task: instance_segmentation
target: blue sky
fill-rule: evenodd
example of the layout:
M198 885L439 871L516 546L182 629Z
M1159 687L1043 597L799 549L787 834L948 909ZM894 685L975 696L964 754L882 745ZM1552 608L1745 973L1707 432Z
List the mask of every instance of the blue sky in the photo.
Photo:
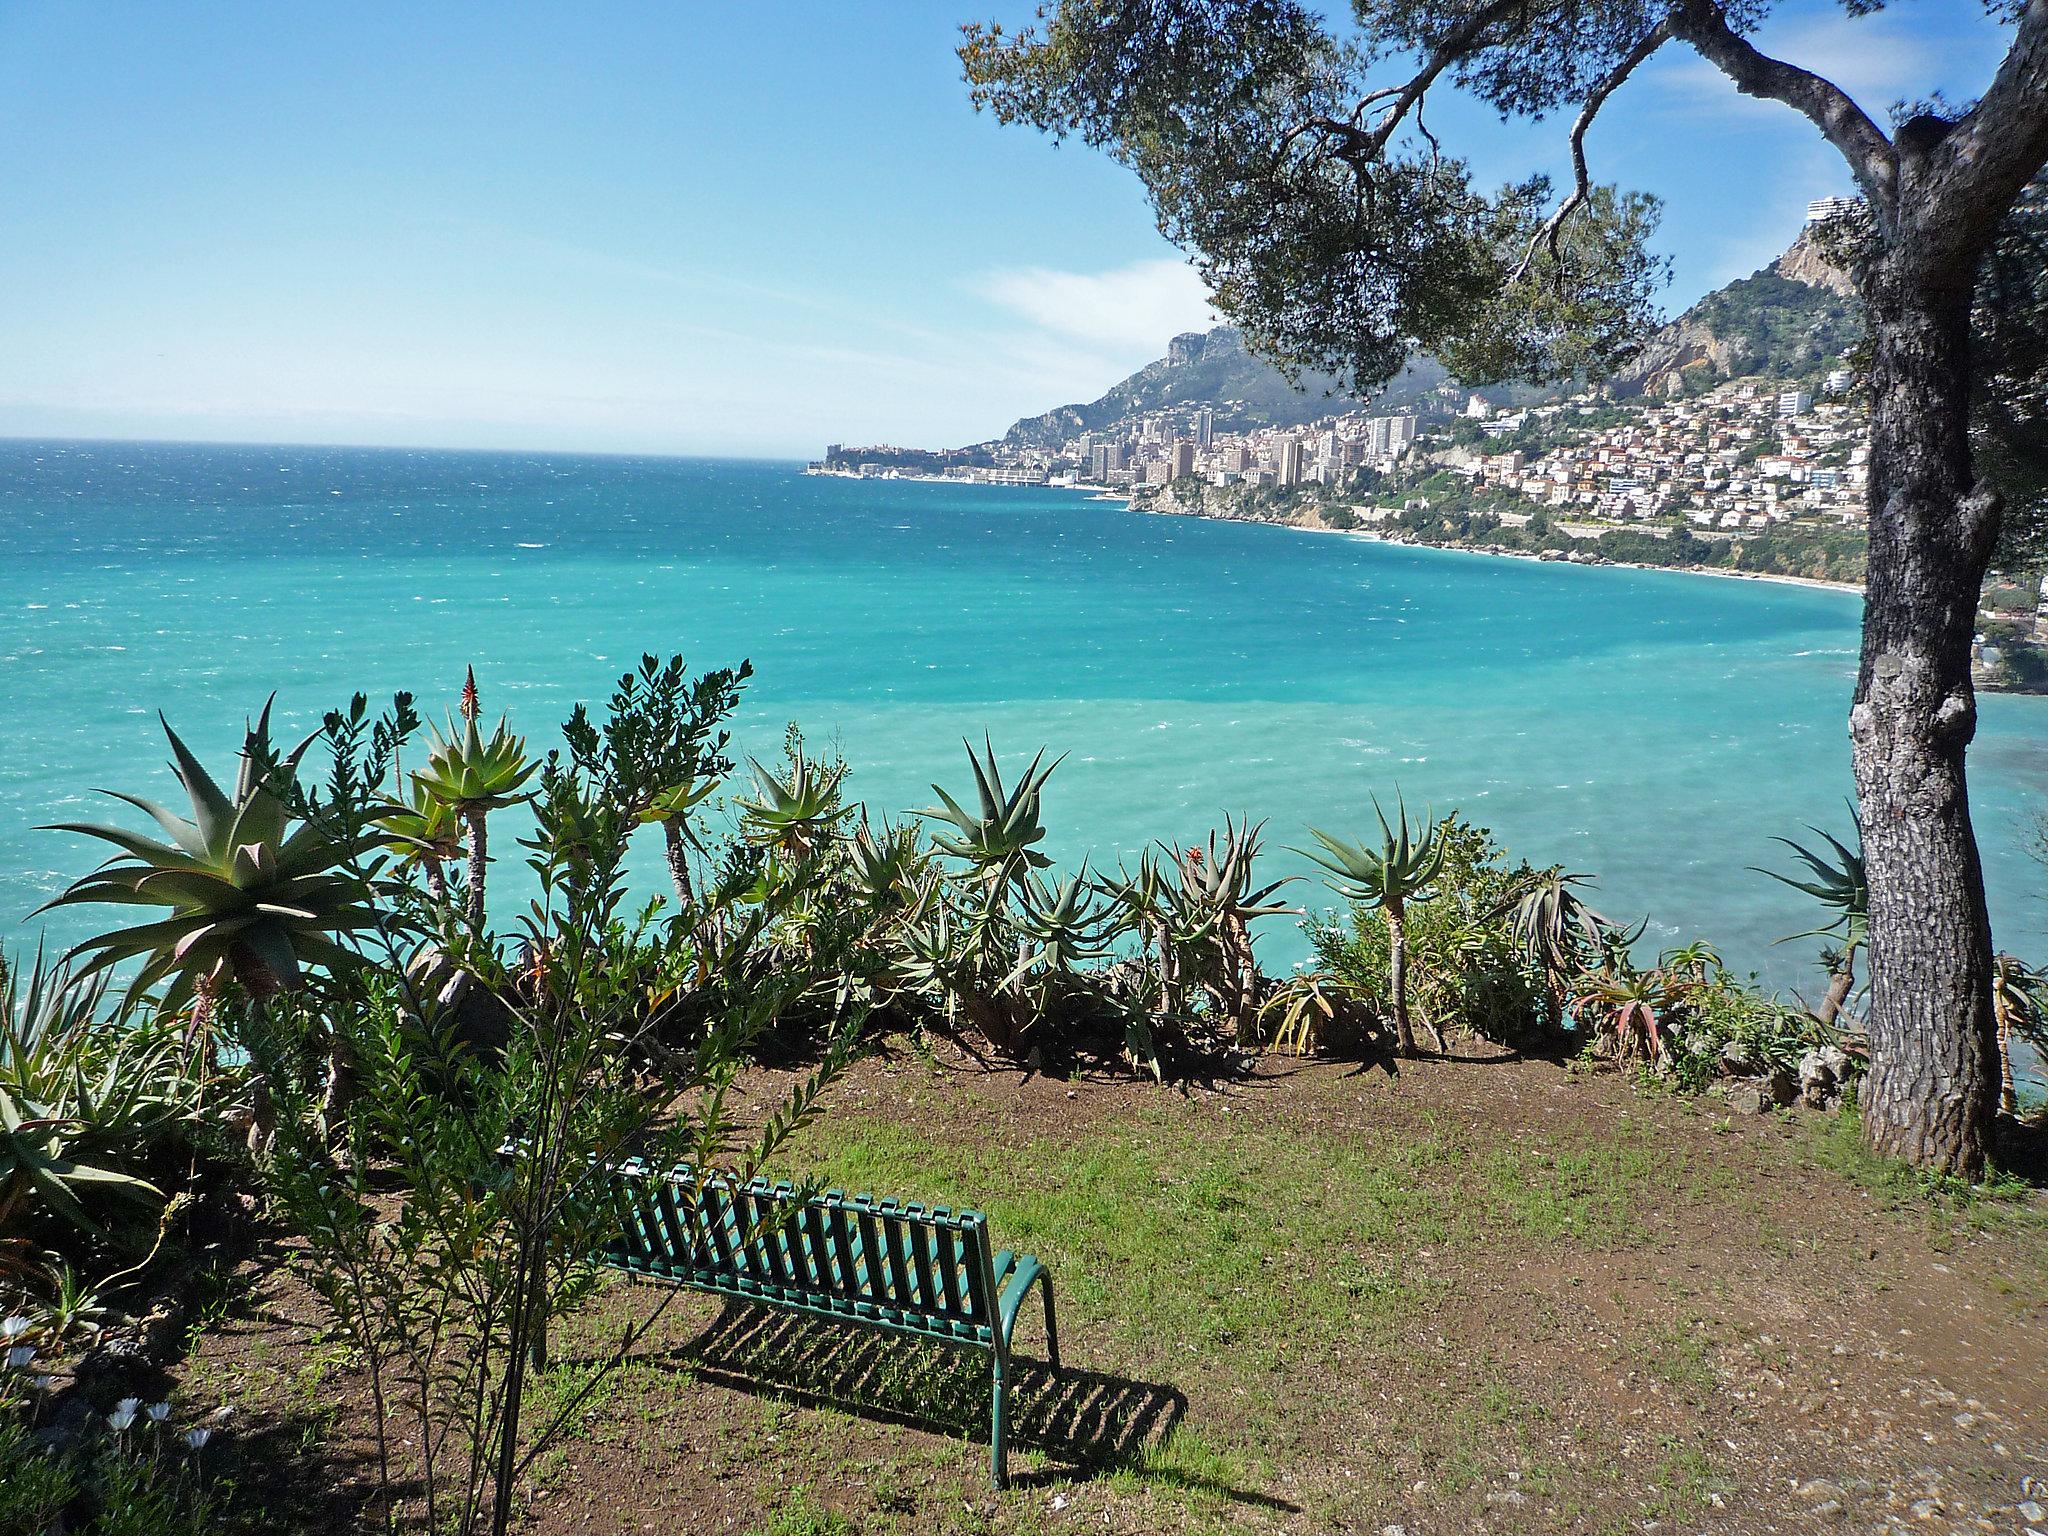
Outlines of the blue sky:
M998 0L590 4L0 3L0 435L155 437L811 456L828 441L958 443L997 433L1018 415L1094 394L1206 319L1200 285L1156 232L1135 180L1101 156L997 125L969 110L952 52L961 19L1023 12ZM1809 198L1849 187L1819 135L1783 109L1742 99L1701 63L1669 51L1610 104L1589 141L1596 173L1668 199L1660 246L1676 261L1669 308L1765 262L1792 239ZM1785 5L1762 41L1839 79L1875 111L1938 87L1964 100L1981 88L2003 45L1973 0L1901 0L1875 18L1848 22L1831 0ZM1475 104L1443 101L1431 125L1489 181L1563 165L1564 124L1502 126Z

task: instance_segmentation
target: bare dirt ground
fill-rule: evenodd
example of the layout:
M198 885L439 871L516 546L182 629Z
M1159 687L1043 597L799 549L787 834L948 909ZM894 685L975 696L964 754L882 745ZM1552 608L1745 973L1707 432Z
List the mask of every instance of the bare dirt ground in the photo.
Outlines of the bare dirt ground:
M901 1057L865 1062L840 1084L795 1158L840 1184L985 1209L999 1243L1038 1252L1056 1277L1065 1372L1028 1365L1018 1392L1011 1489L987 1484L985 1363L684 1294L536 1467L515 1528L541 1536L575 1533L1150 1532L1781 1531L2048 1532L2048 1196L1940 1197L1865 1161L1848 1127L1814 1114L1732 1117L1721 1103L1648 1094L1622 1078L1535 1062L1410 1064L1398 1074L1268 1060L1248 1079L1187 1093L1116 1079L1062 1081ZM179 1386L188 1406L234 1405L236 1478L285 1528L347 1530L365 1496L366 1392L309 1293L284 1267L251 1268L249 1286L198 1339ZM555 1400L623 1319L662 1303L654 1288L616 1284L564 1330ZM1033 1318L1018 1347L1035 1361L1043 1346Z

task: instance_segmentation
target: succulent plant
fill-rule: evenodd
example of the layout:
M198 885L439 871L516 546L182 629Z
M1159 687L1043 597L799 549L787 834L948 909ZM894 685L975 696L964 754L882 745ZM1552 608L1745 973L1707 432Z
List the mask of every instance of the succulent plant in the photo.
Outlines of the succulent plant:
M1262 845L1263 821L1239 824L1227 816L1224 828L1210 833L1204 846L1174 850L1178 882L1170 893L1170 926L1176 943L1192 951L1196 961L1196 977L1237 1038L1248 1039L1256 1033L1260 981L1250 926L1257 918L1285 914L1293 909L1272 898L1293 877L1256 885L1253 870Z
M359 878L345 868L346 853L318 824L297 820L273 787L277 777L291 776L312 737L279 759L269 742L269 704L246 734L234 791L225 793L164 721L177 775L192 805L189 820L157 804L118 792L106 792L148 814L171 839L166 843L113 826L68 822L49 829L91 836L120 851L47 905L110 904L168 908L163 918L85 939L68 955L86 975L139 955L144 960L127 994L132 1000L167 981L159 1006L168 1014L182 1010L199 986L232 976L258 1001L300 986L305 965L340 966L357 958L342 939L376 921Z
M1415 828L1410 826L1403 801L1398 803L1398 832L1389 824L1375 797L1373 805L1381 831L1377 845L1340 839L1316 828L1309 829L1324 851L1298 850L1333 876L1325 883L1347 899L1383 913L1389 929L1391 989L1398 1048L1403 1056L1413 1056L1415 1048L1407 991L1405 905L1423 894L1441 870L1446 850L1434 820L1427 815Z
M1033 848L1047 834L1040 815L1043 785L1062 759L1046 764L1042 748L1015 784L1006 788L988 738L979 757L969 743L970 764L976 780L976 809L969 811L938 785L931 786L943 805L916 813L949 824L953 831L934 833L933 843L941 852L969 864L973 877L994 887L1019 882L1031 871L1049 867L1051 861Z
M1053 976L1070 974L1088 962L1109 955L1117 937L1127 926L1122 912L1115 905L1100 902L1098 889L1090 882L1085 860L1079 872L1053 884L1032 875L1020 886L1018 928L1030 948L1006 983L1013 986L1034 969Z
M1790 849L1805 866L1810 878L1804 879L1753 866L1754 871L1810 896L1835 913L1832 920L1817 928L1789 936L1784 942L1806 937L1838 935L1852 948L1861 946L1867 938L1868 888L1860 821L1851 810L1857 845L1853 849L1819 827L1808 828L1828 845L1828 853L1819 853L1784 837L1772 839Z
M687 852L692 841L688 826L688 815L717 791L717 781L710 779L685 778L652 793L635 818L643 824L660 826L663 830L665 855L679 903L686 906L693 900L694 890Z
M824 765L811 760L799 748L793 749L787 778L778 776L755 759L748 759L758 787L754 797L735 797L747 841L802 858L829 840L852 810L844 802L840 790L846 769L843 764Z
M1617 1061L1640 1056L1654 1062L1662 1053L1662 1018L1680 999L1679 981L1659 968L1641 972L1624 963L1583 978L1581 988L1571 1003L1576 1017L1598 1034L1611 1037Z
M47 964L39 951L29 972L10 971L0 995L0 1212L10 1213L15 1230L40 1211L93 1236L111 1236L97 1215L107 1210L109 1200L139 1215L163 1202L162 1192L136 1171L155 1163L196 1108L197 1081L180 1067L174 1034L153 1024L102 1018L106 973L75 974L62 963Z
M2000 954L1994 958L1992 977L1992 1001L2001 1072L2001 1112L2015 1114L2018 1108L2012 1045L2015 1037L2026 1041L2038 1051L2048 1050L2048 977L2009 954Z
M1786 943L1813 936L1841 940L1824 955L1830 977L1829 989L1816 1015L1821 1024L1832 1026L1854 987L1855 955L1867 941L1868 887L1860 822L1852 805L1851 816L1857 844L1853 849L1820 828L1808 828L1828 845L1828 853L1817 852L1783 837L1773 839L1790 849L1806 867L1807 879L1752 866L1753 870L1816 899L1835 914L1831 920L1815 928L1790 935L1776 942Z
M1509 935L1520 950L1523 962L1539 976L1550 1028L1558 1026L1574 980L1601 966L1614 947L1615 926L1579 894L1591 878L1553 866L1530 874L1512 890L1505 901L1485 915L1488 922L1507 916Z
M453 805L440 799L414 781L409 803L396 803L375 824L390 837L386 847L404 865L423 869L430 894L439 902L447 895L444 865L462 856L466 839L460 814Z
M482 926L488 857L487 815L527 798L526 786L541 765L527 756L524 739L509 732L505 716L487 739L479 729L472 675L465 688L463 722L458 726L451 717L447 733L429 723L432 741L426 766L413 774L414 790L451 808L468 828L468 873L467 916L473 928Z
M885 819L876 827L864 822L846 842L848 865L858 894L871 909L879 912L914 905L927 884L929 854L921 845L916 827L896 826Z

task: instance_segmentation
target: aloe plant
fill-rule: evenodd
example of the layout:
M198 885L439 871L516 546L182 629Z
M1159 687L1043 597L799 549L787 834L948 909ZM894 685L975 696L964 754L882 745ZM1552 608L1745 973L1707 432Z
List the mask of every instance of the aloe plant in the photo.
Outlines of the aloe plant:
M527 799L526 786L541 765L527 756L524 739L510 732L504 716L487 739L480 731L478 703L472 671L465 686L459 727L451 716L447 733L429 724L432 741L426 767L413 775L415 790L452 807L468 831L468 883L466 917L472 928L480 931L484 918L488 849L487 818L491 812Z
M1292 877L1257 885L1252 869L1262 846L1263 822L1238 824L1227 816L1223 830L1210 832L1205 846L1175 849L1174 865L1179 877L1170 897L1175 927L1197 958L1200 984L1208 991L1220 1017L1241 1041L1256 1034L1260 980L1250 927L1258 918L1285 914L1294 910L1272 898Z
M1675 979L1659 968L1643 971L1621 964L1584 978L1581 989L1573 1001L1574 1014L1597 1034L1611 1036L1617 1061L1639 1056L1655 1061L1662 1053L1662 1018L1679 999Z
M1550 1028L1558 1027L1574 980L1599 965L1609 949L1609 937L1615 926L1579 894L1591 882L1588 876L1565 872L1561 866L1552 866L1525 877L1504 902L1485 915L1488 922L1507 916L1509 934L1520 950L1524 963L1540 977Z
M914 826L897 826L884 817L876 826L864 820L845 844L849 870L857 893L870 911L877 915L913 907L929 883L930 858Z
M1112 906L1101 903L1084 862L1079 872L1053 883L1032 876L1020 887L1018 927L1030 947L1006 983L1013 986L1032 970L1054 977L1073 974L1087 963L1108 956L1124 926L1120 913Z
M233 794L223 791L165 721L175 772L191 804L190 820L147 800L110 790L106 793L147 813L171 839L165 843L113 826L68 822L48 829L95 837L119 850L108 862L69 887L45 907L99 903L166 908L164 918L88 938L69 953L85 974L140 956L143 962L127 994L132 1000L165 983L159 1006L166 1014L182 1011L200 987L231 976L258 1002L301 985L305 965L341 966L357 959L344 938L376 922L360 882L346 867L347 853L317 825L295 819L272 785L294 774L312 736L279 759L269 743L269 703L247 731Z
M1992 977L1992 999L2001 1074L2001 1113L2016 1114L2018 1105L2013 1065L2013 1042L2016 1037L2029 1041L2037 1050L2048 1049L2048 978L2011 954L2000 954L1994 958Z
M974 879L999 893L1004 886L1019 883L1031 872L1049 867L1051 861L1034 848L1047 834L1041 816L1043 786L1063 757L1046 764L1042 748L1015 784L1005 787L991 744L986 737L979 756L968 743L970 765L976 781L976 804L970 811L938 785L932 786L942 805L916 813L946 824L953 830L934 832L933 843L940 851L965 863Z
M102 1018L108 978L104 971L75 975L64 963L47 964L40 950L28 972L8 971L0 996L0 1207L16 1230L41 1211L94 1238L120 1240L98 1215L111 1202L142 1217L163 1204L163 1192L139 1172L158 1161L196 1111L197 1083L180 1066L174 1033L155 1023Z
M402 866L417 866L423 873L430 896L438 903L447 901L446 864L462 856L465 844L461 816L454 806L434 795L415 780L409 803L396 804L375 822L379 830L389 834L388 850L396 856Z
M1833 1025L1854 988L1856 952L1866 943L1869 899L1860 821L1852 805L1851 816L1856 838L1853 848L1815 826L1808 829L1827 844L1826 852L1815 851L1784 837L1773 839L1791 850L1805 866L1806 879L1752 866L1753 870L1814 898L1835 914L1831 920L1815 928L1790 935L1776 942L1787 943L1810 937L1827 937L1841 940L1828 951L1830 986L1815 1016L1822 1025Z
M823 764L805 755L800 743L792 743L787 776L779 776L754 759L748 758L756 783L755 795L734 798L746 839L755 845L773 848L795 859L802 859L829 841L853 810L844 803L841 789L846 770L844 763Z
M688 824L689 814L717 791L717 781L686 778L653 793L648 802L637 814L637 820L644 824L660 825L663 833L665 857L680 906L687 909L695 898L688 857L691 838Z
M1395 1018L1397 1049L1403 1057L1413 1057L1416 1048L1409 1008L1407 980L1405 912L1407 903L1423 895L1441 870L1446 850L1435 823L1429 816L1411 829L1403 801L1398 803L1398 831L1390 825L1375 797L1372 804L1381 829L1377 846L1338 838L1312 827L1310 833L1322 846L1322 851L1297 850L1330 873L1329 887L1352 902L1383 913L1389 929L1391 1002ZM1444 1047L1443 1035L1432 1026L1440 1050Z

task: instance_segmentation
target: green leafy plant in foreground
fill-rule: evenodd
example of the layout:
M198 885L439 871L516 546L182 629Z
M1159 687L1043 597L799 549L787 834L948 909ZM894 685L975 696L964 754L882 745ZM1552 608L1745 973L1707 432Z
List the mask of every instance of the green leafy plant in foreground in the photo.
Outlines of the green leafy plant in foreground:
M645 805L608 793L602 744L660 733L634 713L653 710L640 690L623 690L603 731L572 732L572 754L541 762L528 864L537 891L518 924L518 963L497 965L498 938L481 929L448 962L513 1021L498 1049L471 1049L442 990L417 987L409 970L348 973L303 1003L347 1022L359 1088L332 1118L315 1106L311 1082L293 1067L294 1020L281 1011L249 1018L249 1054L278 1086L279 1130L266 1170L276 1206L305 1241L296 1258L370 1381L380 1515L390 1530L413 1520L462 1535L507 1529L518 1483L660 1314L658 1307L585 1365L576 1390L537 1398L531 1390L556 1319L589 1296L615 1211L599 1193L606 1166L627 1155L748 1175L817 1110L821 1089L848 1059L860 1015L842 1016L817 1069L764 1117L738 1118L730 1090L753 1041L837 959L814 955L813 965L735 979L727 973L802 892L770 892L750 919L686 908L672 924L655 924L652 905L634 908L624 866ZM372 730L366 753L360 708L329 720L336 766L317 811L343 846L375 850L396 720ZM405 955L427 940L417 908L399 902L379 909L379 937L390 954ZM681 1037L666 1035L677 979L694 977L696 1011ZM733 950L705 936L739 933ZM731 900L723 883L706 901Z

